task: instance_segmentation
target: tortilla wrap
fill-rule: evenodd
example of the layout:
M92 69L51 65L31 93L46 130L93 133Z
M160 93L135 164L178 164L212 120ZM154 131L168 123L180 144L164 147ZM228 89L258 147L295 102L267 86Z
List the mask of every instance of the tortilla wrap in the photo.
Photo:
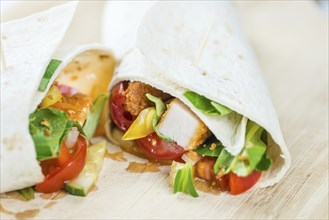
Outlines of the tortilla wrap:
M114 85L123 80L134 81L140 81L153 86L179 99L184 103L204 122L216 137L232 155L237 155L241 151L244 145L246 126L246 118L254 121L266 130L269 135L267 147L269 155L273 161L271 169L265 172L258 186L263 187L271 186L282 179L290 165L290 156L284 141L275 110L272 104L270 96L254 56L238 25L232 6L226 2L157 2L145 13L137 30L136 41L136 48L124 58L109 87L110 92ZM196 109L182 94L187 91L193 91L225 106L236 112L225 116L209 116ZM108 136L111 137L111 126L108 126Z
M97 42L101 42L101 32L102 16L99 16L102 14L105 3L104 1L77 1L77 5L74 16L71 23L70 28L66 33L64 41L61 43L61 47L67 46L71 47L75 45L82 45ZM6 22L11 20L15 20L29 15L46 10L53 7L64 4L66 2L70 2L67 0L63 1L49 0L45 1L33 0L20 0L18 1L13 1L5 7L1 7L1 21ZM77 33L81 33L78 36Z
M1 76L1 152L0 156L1 168L1 178L0 191L1 193L18 189L34 185L44 180L44 178L37 160L34 144L29 129L29 115L34 112L54 81L61 72L64 72L68 65L77 59L85 59L84 63L86 67L81 69L81 71L70 71L82 78L89 70L95 76L113 71L114 60L106 64L104 59L98 59L100 55L105 56L112 57L110 51L102 46L94 44L90 45L80 46L76 48L61 47L61 42L65 44L66 33L69 27L77 5L76 3L69 3L20 19L1 24L1 34L2 44L1 51L2 55ZM46 69L51 59L58 59L62 61L61 65L57 68L50 81L46 90L42 92L38 91L38 87ZM91 69L88 67L90 63L97 66L97 68ZM70 87L70 80L63 80ZM86 56L90 56L87 60ZM97 59L92 57L97 56Z
M134 47L138 25L146 11L156 2L154 1L107 1L104 6L102 29L101 35L102 41L106 45L112 49L115 56L120 59L130 51Z

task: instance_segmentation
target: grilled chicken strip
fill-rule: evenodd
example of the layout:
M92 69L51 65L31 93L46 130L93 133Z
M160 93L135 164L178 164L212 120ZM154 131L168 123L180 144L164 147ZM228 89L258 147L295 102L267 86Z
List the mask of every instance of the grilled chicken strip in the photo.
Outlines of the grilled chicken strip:
M159 130L161 133L175 141L179 145L188 150L194 149L201 144L210 136L211 132L203 122L183 103L179 99L176 98L168 105L168 109L162 117L158 125Z

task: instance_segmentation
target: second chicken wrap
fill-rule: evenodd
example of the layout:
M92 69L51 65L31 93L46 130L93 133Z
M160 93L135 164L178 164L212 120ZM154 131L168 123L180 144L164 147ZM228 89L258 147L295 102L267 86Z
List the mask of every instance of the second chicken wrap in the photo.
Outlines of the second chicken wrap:
M143 17L137 31L136 48L125 56L109 88L111 93L108 116L107 133L109 139L130 152L160 160L175 160L172 165L172 182L175 192L183 192L198 196L193 184L192 175L208 181L210 185L216 185L223 190L228 190L233 194L239 194L247 190L257 183L261 187L271 186L282 179L290 165L290 156L285 144L273 105L267 88L253 54L238 25L232 6L225 2L161 2L152 6Z

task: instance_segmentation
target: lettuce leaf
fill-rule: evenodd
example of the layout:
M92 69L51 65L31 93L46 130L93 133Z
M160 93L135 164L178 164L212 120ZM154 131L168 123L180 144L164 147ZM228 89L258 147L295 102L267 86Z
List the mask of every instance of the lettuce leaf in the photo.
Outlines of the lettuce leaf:
M188 194L189 194L193 197L197 197L199 196L195 188L193 180L192 170L192 166L190 162L187 162L184 166L184 167L178 170L175 177L174 184L174 193L181 192Z
M264 171L268 170L272 163L266 152L266 147L265 143L261 139L261 137L264 129L252 121L248 121L246 132L246 136L245 145L242 151L239 155L235 156L232 155L224 149L221 152L214 166L214 171L216 175L222 168L226 171L222 174L226 174L231 171L240 176L246 177L255 170Z
M223 148L224 148L220 141L218 141L213 135L212 137L207 139L203 144L199 146L195 149L193 150L197 153L203 156L216 157L218 157L220 154ZM215 147L212 147L212 145L215 145Z
M76 127L82 136L86 137L86 135L82 127L79 122L73 121L68 121L66 125L66 127L62 136L60 140L60 143L62 143L62 142L65 138L67 134L71 131L73 127Z
M214 102L203 96L191 91L188 91L184 93L184 95L193 105L196 108L202 112L208 115L218 115L223 116L228 114L232 112L232 110L218 103Z
M228 152L227 150L223 149L220 154L216 161L216 162L214 166L214 171L216 175L219 173L220 169L224 169L226 171L222 174L226 174L230 172L232 168L232 167L235 163L236 157L235 157Z
M35 192L33 188L34 187L28 187L21 189L17 190L26 200L30 200L35 198Z
M257 164L256 169L256 170L261 171L265 171L269 169L272 164L272 160L268 157L267 153L264 153L264 154L260 162Z
M94 134L101 116L102 112L104 108L105 103L107 100L109 96L109 94L108 93L104 93L100 95L99 95L94 102L88 115L83 127L84 132L88 140L92 138Z
M41 81L37 90L42 92L46 89L49 82L52 76L58 67L62 62L62 61L54 59L52 59L48 65Z
M161 117L167 109L166 106L161 99L152 95L148 93L147 95L146 93L146 97L155 104L156 111L156 115L153 119L152 124L154 132L162 139L168 142L172 142L174 141L170 138L162 134L159 130L157 126L158 122L160 121Z
M30 115L30 121L29 125L32 138L34 142L38 160L44 160L57 157L59 154L59 149L64 132L65 132L68 119L67 113L63 111L48 108L44 108L36 111Z
M81 135L86 136L81 126L78 122L68 120L67 113L63 111L49 108L43 108L38 110L31 114L29 119L30 121L29 126L31 135L34 142L37 155L37 159L40 161L58 157L61 144L66 136L72 129L72 127L77 127Z

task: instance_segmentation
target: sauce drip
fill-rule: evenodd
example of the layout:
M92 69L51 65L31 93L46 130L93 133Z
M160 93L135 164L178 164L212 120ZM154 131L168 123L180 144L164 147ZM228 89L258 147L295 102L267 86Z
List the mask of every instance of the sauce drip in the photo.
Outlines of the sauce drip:
M33 209L20 212L15 213L11 211L5 209L2 205L1 203L0 206L0 212L8 215L14 215L16 219L27 219L35 217L39 212L41 210L37 209Z
M45 209L53 207L56 203L57 205L57 202L51 202L47 204L44 206Z
M13 199L21 201L27 201L21 194L16 191L13 191L5 193L5 198Z
M111 159L115 161L120 161L124 162L128 160L124 157L124 155L122 151L118 151L120 152L112 153L108 153L107 152L106 157Z
M159 165L160 167L160 164L154 163L149 163L151 162L145 163L130 162L128 168L127 166L126 171L133 173L138 173L155 172L160 172Z
M0 205L0 212L8 215L15 215L15 213L5 209L2 205L1 203Z
M16 219L29 219L34 217L38 214L40 210L38 209L31 209L33 210L28 210L16 213L15 216Z
M210 193L216 195L218 195L222 192L221 191L218 186L214 185L215 186L210 185L212 184L208 182L198 178L195 178L195 185L196 189L203 192Z
M47 194L42 194L39 196L43 199L48 200L57 200L62 198L68 195L67 194L67 193L63 191L59 191L59 192Z

